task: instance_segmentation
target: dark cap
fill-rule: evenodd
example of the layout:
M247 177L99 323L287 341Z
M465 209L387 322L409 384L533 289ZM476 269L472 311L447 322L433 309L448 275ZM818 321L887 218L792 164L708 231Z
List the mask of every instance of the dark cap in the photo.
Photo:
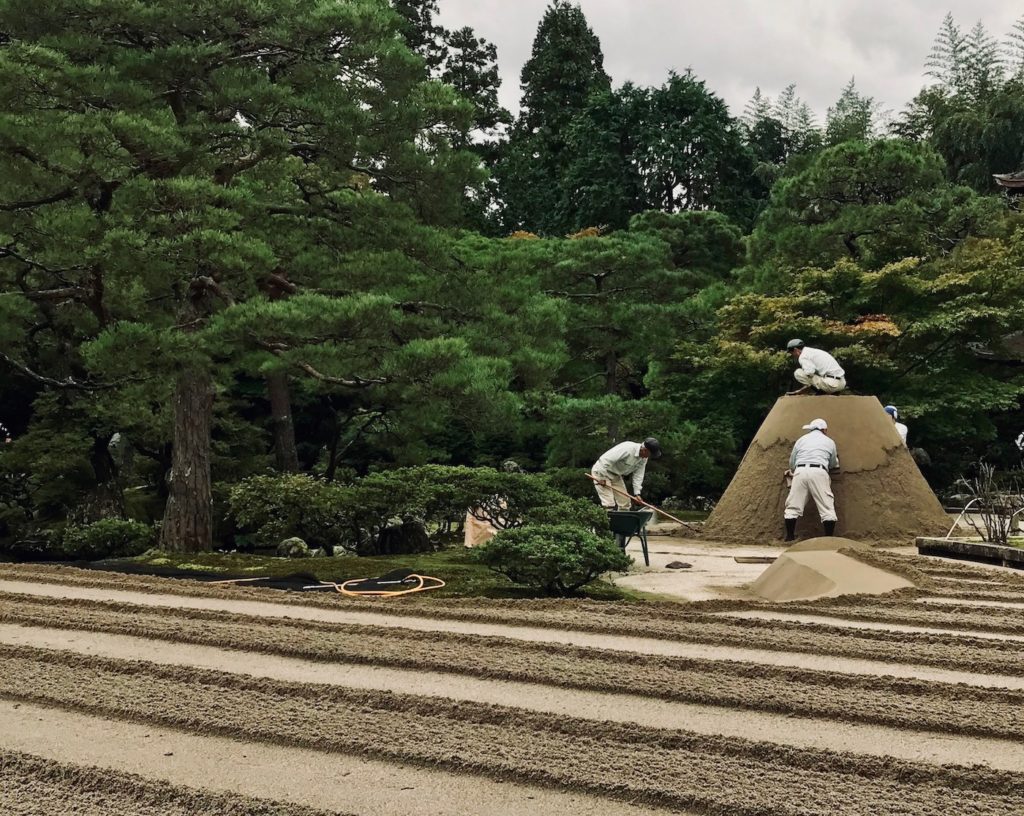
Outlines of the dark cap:
M800 339L792 339L788 342L786 347L788 352L794 349L804 348L804 342Z
M652 437L644 440L643 445L649 452L652 459L657 459L661 457L662 453L661 446L657 439Z

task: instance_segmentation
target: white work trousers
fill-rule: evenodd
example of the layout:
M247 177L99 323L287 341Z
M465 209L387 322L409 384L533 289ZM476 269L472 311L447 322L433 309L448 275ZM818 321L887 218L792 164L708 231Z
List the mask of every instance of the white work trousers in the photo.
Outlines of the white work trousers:
M809 495L814 501L822 521L836 521L837 517L829 472L823 468L811 467L797 467L794 472L790 489L786 502L784 517L788 519L797 519L802 517Z
M825 377L815 374L809 374L801 368L796 368L794 375L795 379L803 386L810 386L823 393L834 394L842 391L846 389L846 383L845 378Z
M612 487L624 492L629 493L622 476L595 471L591 473L595 478L607 481L608 485L595 484L595 488L602 506L606 509L630 510L631 502L629 497L613 492Z

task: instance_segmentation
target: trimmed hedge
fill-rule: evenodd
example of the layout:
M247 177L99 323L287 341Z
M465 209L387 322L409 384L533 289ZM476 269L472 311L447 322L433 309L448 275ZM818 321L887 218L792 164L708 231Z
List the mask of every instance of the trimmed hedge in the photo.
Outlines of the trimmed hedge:
M566 524L538 524L502 531L476 551L477 558L492 570L504 575L514 582L536 588L550 595L570 595L605 572L628 570L632 560L612 541L575 526Z

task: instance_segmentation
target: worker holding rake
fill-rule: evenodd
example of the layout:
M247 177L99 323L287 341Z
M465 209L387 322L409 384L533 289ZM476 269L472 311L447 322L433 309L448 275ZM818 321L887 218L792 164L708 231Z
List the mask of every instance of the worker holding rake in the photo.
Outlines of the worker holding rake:
M657 459L662 455L661 447L657 439L651 437L640 443L625 441L606 451L594 464L591 473L600 502L606 510L630 510L631 498L640 499L646 467L647 459ZM624 479L627 475L631 477L633 488L632 498L628 492Z

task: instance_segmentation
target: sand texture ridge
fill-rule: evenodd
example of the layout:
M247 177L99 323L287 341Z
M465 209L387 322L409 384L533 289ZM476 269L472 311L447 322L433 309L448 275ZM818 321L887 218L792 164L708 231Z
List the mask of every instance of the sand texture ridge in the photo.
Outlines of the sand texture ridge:
M709 540L743 543L761 543L783 538L783 515L787 490L783 475L794 443L804 432L802 427L816 417L825 418L838 449L841 470L831 480L839 520L835 534L846 538L881 543L911 543L917 535L944 535L950 522L875 396L796 396L779 398L769 413L744 456L732 481L705 525L704 536ZM797 538L820 537L823 527L811 501L797 527Z
M1015 813L1024 794L1022 627L1017 621L1024 585L1009 576L846 544L845 553L918 585L885 595L848 595L776 604L748 600L687 604L467 600L394 605L316 598L305 604L284 593L54 568L0 566L0 812L16 816L194 814L415 816L431 814L767 816L894 814L924 816L949 812L950 802L970 802L973 816ZM981 607L960 596L965 587L1006 597ZM840 542L806 542L793 555L822 556Z

